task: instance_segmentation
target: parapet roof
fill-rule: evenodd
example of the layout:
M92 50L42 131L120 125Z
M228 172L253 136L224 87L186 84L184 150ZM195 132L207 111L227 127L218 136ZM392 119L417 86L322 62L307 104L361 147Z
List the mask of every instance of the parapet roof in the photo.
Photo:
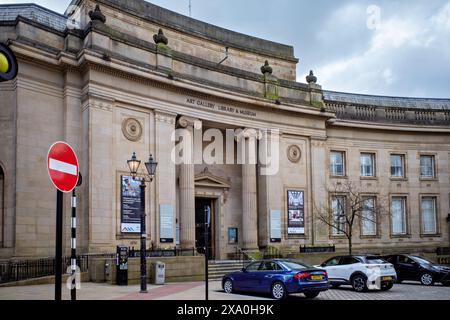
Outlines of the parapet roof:
M172 11L143 0L96 0L100 4L104 4L121 10L146 20L152 21L160 25L200 37L209 39L227 46L255 51L298 62L294 55L294 50L293 46L282 44L233 31L201 21ZM83 0L72 0L71 5L76 5Z
M66 29L67 25L67 17L63 15L38 5L33 3L26 3L22 4L0 4L0 21L14 21L19 16L21 16L56 30L62 32Z
M327 102L335 102L350 105L359 105L372 106L396 108L419 109L448 110L450 110L450 99L424 98L402 97L357 94L329 91L324 90L323 93L324 100Z

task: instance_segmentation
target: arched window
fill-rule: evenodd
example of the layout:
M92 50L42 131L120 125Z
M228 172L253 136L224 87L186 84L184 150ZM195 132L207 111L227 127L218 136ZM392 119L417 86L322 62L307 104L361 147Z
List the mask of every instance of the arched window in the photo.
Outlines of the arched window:
M0 165L0 248L4 247L4 229L5 209L4 211L5 204L4 206L5 198L5 193L4 188L5 190L5 184L4 182L5 180L3 168Z

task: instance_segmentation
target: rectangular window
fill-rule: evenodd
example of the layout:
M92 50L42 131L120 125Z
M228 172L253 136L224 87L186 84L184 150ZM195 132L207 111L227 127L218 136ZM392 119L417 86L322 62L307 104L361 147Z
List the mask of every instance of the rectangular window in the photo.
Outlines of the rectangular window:
M424 155L420 156L420 172L421 178L434 178L435 176L435 159L433 155Z
M406 218L406 197L393 197L391 205L392 233L394 235L407 235Z
M423 197L421 200L422 225L422 234L437 234L437 221L436 217L437 213L436 206L436 197Z
M345 204L346 200L345 196L334 196L331 198L332 220L333 225L332 230L332 234L338 236L338 235L342 235L344 234L344 230L346 230L346 206Z
M375 155L370 153L362 153L360 156L360 166L361 176L364 177L374 177L375 175L375 163L374 158L375 160Z
M345 174L345 154L344 152L332 151L330 155L330 171L332 176L344 176Z
M376 209L375 204L376 206L376 201L375 197L365 197L363 199L362 222L362 235L365 236L375 236L377 233L377 220Z
M405 176L405 166L404 155L395 154L391 154L391 177L396 178L404 178Z

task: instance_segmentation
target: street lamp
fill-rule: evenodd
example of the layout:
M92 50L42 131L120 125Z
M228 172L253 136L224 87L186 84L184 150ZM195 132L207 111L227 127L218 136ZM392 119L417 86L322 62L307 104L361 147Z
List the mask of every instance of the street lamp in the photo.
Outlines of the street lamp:
M141 234L140 255L140 279L141 286L140 293L147 293L146 270L146 239L145 208L145 196L146 182L152 182L155 175L158 163L154 160L152 155L150 155L148 162L145 162L145 166L147 170L147 174L144 173L140 179L141 182L140 187L140 230ZM127 161L128 166L133 179L136 179L141 161L137 159L135 152L134 151L131 159Z

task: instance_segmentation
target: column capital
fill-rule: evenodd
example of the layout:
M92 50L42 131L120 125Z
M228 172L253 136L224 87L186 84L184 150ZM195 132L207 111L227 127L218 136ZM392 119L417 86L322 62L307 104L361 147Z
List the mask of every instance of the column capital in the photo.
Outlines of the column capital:
M176 120L176 114L174 113L169 112L157 109L155 109L154 112L155 116L155 120L159 122L162 122L170 124L175 124Z
M202 128L202 121L196 118L191 117L187 116L181 116L178 120L178 125L183 128L193 127L198 130Z
M240 139L248 139L250 138L261 139L263 135L261 131L259 129L251 128L245 128L240 130L243 130L237 133L236 133L235 137L238 142L242 140Z

